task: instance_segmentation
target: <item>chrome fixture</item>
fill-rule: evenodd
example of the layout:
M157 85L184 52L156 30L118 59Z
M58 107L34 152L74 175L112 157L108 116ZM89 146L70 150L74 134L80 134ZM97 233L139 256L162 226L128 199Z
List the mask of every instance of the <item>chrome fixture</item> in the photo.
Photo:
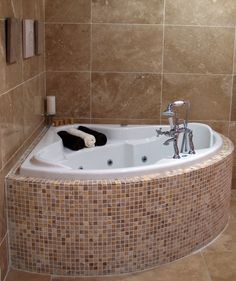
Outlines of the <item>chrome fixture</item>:
M193 141L193 134L192 130L188 128L188 123L190 107L190 101L180 100L169 104L166 109L162 114L168 118L170 126L170 131L165 131L163 132L161 128L157 131L157 136L164 135L169 137L171 138L167 140L162 144L167 145L168 145L172 142L173 142L174 150L174 154L173 158L175 159L179 159L180 157L180 153L184 153L195 154L195 151ZM177 112L173 111L175 107L181 107L183 106L187 107L186 108L185 120L179 119ZM179 154L178 142L179 136L182 132L183 133L183 137L180 152ZM189 151L188 148L188 142L189 144Z

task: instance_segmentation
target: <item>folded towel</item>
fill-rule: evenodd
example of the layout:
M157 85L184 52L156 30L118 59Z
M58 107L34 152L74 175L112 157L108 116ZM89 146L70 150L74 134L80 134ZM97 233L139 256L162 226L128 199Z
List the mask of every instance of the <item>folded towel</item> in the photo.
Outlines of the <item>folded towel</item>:
M77 129L71 128L67 130L68 133L75 136L79 137L83 139L86 147L90 148L95 146L96 139L95 138L93 135L89 134Z
M63 144L65 147L75 151L85 148L85 144L83 139L79 137L72 135L65 131L61 131L57 133L62 139Z
M80 130L84 132L94 136L96 140L95 146L102 146L106 144L107 142L107 137L103 134L97 131L95 131L86 127L82 126L80 126L79 125L78 130Z

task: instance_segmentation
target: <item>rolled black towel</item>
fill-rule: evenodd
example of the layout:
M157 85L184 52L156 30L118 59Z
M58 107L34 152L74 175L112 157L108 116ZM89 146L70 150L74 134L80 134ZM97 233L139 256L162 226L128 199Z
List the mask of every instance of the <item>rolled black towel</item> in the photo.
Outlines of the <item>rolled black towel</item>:
M107 138L104 134L97 131L95 131L86 127L82 126L79 126L78 129L86 133L93 135L96 139L95 147L96 146L102 146L106 144L107 142Z
M85 148L85 144L83 139L77 136L72 135L65 131L59 131L57 134L61 137L64 147L68 148L75 151Z

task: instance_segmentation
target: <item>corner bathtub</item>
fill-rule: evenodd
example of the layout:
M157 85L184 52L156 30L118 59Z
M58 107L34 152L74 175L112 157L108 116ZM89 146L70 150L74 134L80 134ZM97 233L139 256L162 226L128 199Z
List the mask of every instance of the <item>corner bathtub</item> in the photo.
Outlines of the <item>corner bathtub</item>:
M98 179L120 179L142 175L146 175L178 168L186 167L198 161L199 162L217 152L222 146L222 138L207 125L196 123L192 123L190 126L194 133L194 142L196 153L194 156L187 153L181 154L181 159L173 159L174 152L172 142L167 147L162 144L168 139L166 136L157 136L156 130L161 127L163 130L169 130L169 126L132 126L122 127L118 125L84 125L103 133L108 137L108 143L103 147L86 148L75 152L64 148L61 139L57 134L58 131L67 129L73 127L77 128L78 125L50 128L44 137L21 166L20 173L25 176L42 177L46 178L75 179L95 180ZM181 144L181 137L179 142Z
M7 201L11 264L16 269L54 275L73 276L95 276L116 275L140 271L171 262L197 251L208 244L222 232L228 222L231 186L233 146L230 140L214 131L207 125L194 123L190 125L194 133L195 155L182 154L180 159L173 159L173 145L163 146L166 136L156 137L156 130L161 126L130 126L124 127L109 125L87 125L106 134L109 142L104 146L74 152L63 148L62 143L56 132L68 127L50 128L28 156L22 158L7 178ZM168 130L169 126L162 126L163 130Z

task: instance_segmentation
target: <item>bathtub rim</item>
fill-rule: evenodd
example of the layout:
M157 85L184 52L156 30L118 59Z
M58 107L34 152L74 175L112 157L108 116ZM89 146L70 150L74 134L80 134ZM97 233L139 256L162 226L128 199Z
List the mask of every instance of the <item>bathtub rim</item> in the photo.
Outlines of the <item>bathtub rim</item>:
M9 172L6 177L6 180L18 180L26 182L32 181L37 182L53 183L64 184L69 185L74 183L85 184L94 184L101 183L118 184L124 182L131 182L142 181L147 181L151 179L160 179L168 177L172 177L177 176L181 174L187 174L199 169L203 169L223 160L229 156L233 157L234 146L231 140L227 137L219 133L222 139L222 145L218 151L214 154L209 156L209 158L203 160L193 164L188 167L185 167L181 169L174 169L170 171L166 171L157 173L151 173L144 175L132 176L114 179L115 178L89 179L77 179L73 178L69 179L55 178L47 178L41 177L25 176L20 174L20 168L22 164L25 160L30 154L39 142L44 136L48 130L46 127L37 138L33 142Z
M110 169L98 169L78 170L67 167L55 162L55 166L48 161L42 161L35 156L45 147L38 146L41 140L39 140L22 162L20 168L20 172L21 176L36 178L42 178L56 180L54 179L67 180L80 180L84 181L89 180L124 180L128 178L147 176L154 174L170 172L179 169L185 169L208 159L213 155L217 154L222 147L223 143L222 135L213 130L210 126L204 123L192 122L193 125L200 125L203 127L207 127L216 139L216 147L210 147L209 149L205 149L206 154L199 150L201 154L190 155L190 157L185 159L165 159L166 162L150 164L151 165L120 168ZM123 128L126 130L138 127L160 127L164 128L169 126L167 125L131 125ZM116 130L120 128L120 125L108 124L90 124L95 127L104 126L111 127L112 130ZM56 133L60 127L60 130L70 127L66 125L54 128ZM74 124L70 126L76 126L80 124ZM45 132L41 139L45 136L47 132Z

